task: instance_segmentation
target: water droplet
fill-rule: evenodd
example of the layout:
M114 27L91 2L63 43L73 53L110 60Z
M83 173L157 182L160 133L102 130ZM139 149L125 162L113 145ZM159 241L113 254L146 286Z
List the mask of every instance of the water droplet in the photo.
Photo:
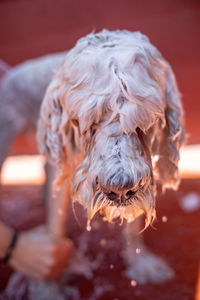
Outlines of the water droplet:
M87 228L86 226L87 231L91 231L91 227L90 223L87 223Z
M168 220L167 216L163 216L162 218L162 222L166 223Z
M112 263L110 266L110 269L114 269L114 265Z
M137 254L141 253L141 249L140 248L136 248L136 252Z
M134 287L138 284L137 283L135 280L131 280L130 284L132 284L130 285Z
M183 210L188 213L191 212L198 210L200 207L200 196L198 194L194 193L190 193L181 199L180 200L180 205Z

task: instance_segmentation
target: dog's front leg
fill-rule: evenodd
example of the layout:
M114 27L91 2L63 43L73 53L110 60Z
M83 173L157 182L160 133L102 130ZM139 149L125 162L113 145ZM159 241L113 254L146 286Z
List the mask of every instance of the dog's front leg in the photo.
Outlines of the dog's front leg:
M53 166L48 165L47 170L47 186L46 190L47 206L47 212L48 220L47 218L48 226L48 227L51 233L57 237L64 237L66 234L66 225L67 217L69 209L70 195L70 187L69 178L66 179L59 190L54 191L53 188L53 183L55 176L55 170Z
M52 239L55 244L65 241L65 251L67 258L67 262L62 260L63 252L53 252L54 259L56 259L56 265L59 269L62 265L61 272L65 268L66 264L71 256L74 247L72 241L66 237L66 223L70 199L69 192L70 187L67 181L63 184L62 188L59 191L53 192L53 182L55 178L55 169L49 164L47 164L46 167L47 178L45 188L46 195L45 196L45 201L47 212L47 227L52 235ZM28 279L28 288L30 299L45 300L45 299L52 300L58 299L60 300L64 300L69 293L69 288L65 286L62 280L62 275L60 279L56 274L56 279L50 280L37 280L32 278ZM54 267L52 272L57 273L57 269L58 268Z
M135 281L140 284L153 283L158 283L156 284L162 283L173 278L174 274L173 270L169 267L165 261L154 254L145 246L142 235L140 232L142 228L141 226L142 222L142 218L140 217L133 222L134 223L129 223L123 230L124 243L124 247L123 254L126 266L126 273L127 277Z

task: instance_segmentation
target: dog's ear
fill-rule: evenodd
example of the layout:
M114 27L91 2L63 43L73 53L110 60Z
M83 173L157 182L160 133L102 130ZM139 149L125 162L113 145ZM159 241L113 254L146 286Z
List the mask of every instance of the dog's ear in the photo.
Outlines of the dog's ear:
M164 191L168 187L172 188L177 189L179 183L178 168L179 154L179 150L185 141L184 120L184 115L181 101L175 78L172 70L169 64L165 63L165 116L166 122L164 127L162 131L159 143L158 155L158 159L155 165L155 170L162 185Z
M69 129L67 124L69 123L67 113L63 108L61 102L62 98L59 86L55 84L56 82L56 77L49 86L47 90L41 106L40 116L38 124L37 136L39 148L40 152L44 154L55 166L58 172L57 177L60 180L57 180L57 185L62 184L62 179L65 179L69 171L65 170L67 163L68 151L70 152L71 143L66 140L69 138ZM70 147L65 147L66 143Z

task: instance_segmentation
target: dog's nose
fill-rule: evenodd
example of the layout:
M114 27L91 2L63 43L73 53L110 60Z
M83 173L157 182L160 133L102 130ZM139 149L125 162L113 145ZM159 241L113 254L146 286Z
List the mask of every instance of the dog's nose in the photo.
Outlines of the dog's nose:
M121 198L123 200L127 200L133 196L134 196L135 192L135 191L128 189L130 190L125 191L122 193L118 192L118 194L115 190L115 192L111 191L110 193L106 193L106 195L109 199L113 201L117 201Z
M137 186L138 185L134 183L134 181L129 174L123 173L118 173L113 175L107 180L105 181L99 180L99 184L103 192L107 197L110 200L118 202L121 201L125 201L131 198L136 192Z

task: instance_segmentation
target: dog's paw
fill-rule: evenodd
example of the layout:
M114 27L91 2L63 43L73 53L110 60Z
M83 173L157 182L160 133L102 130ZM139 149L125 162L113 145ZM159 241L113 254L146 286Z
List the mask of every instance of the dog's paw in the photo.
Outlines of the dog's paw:
M97 255L96 259L93 259L88 256L89 255L84 254L79 251L76 251L74 255L72 257L67 268L67 274L69 275L73 274L74 275L78 275L83 276L87 279L91 279L93 276L93 272L97 269L98 269L101 263L102 259L102 255Z
M172 279L175 275L174 271L173 271L163 259L150 252L145 250L145 251L138 254L133 255L131 260L126 258L126 263L127 265L126 270L126 274L128 278L133 279L138 283L141 284L152 283L156 284L160 284Z

